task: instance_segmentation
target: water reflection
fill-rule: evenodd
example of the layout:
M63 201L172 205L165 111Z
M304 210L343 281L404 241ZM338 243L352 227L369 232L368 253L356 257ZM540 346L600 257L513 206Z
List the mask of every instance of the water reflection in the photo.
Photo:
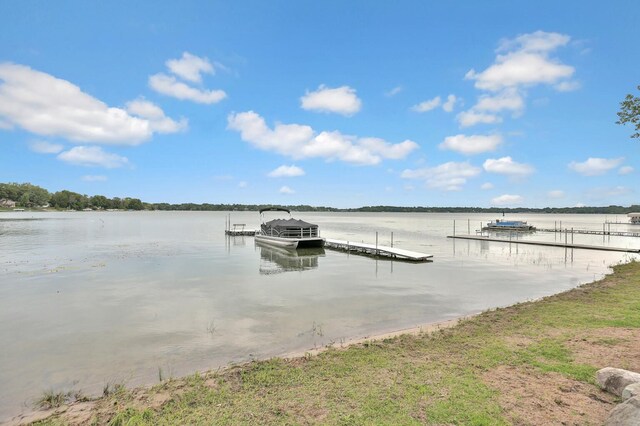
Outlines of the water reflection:
M250 237L238 235L234 236L230 235L225 235L225 241L227 252L231 252L231 247L243 247L247 245L247 241L253 241L253 237Z
M294 271L303 271L318 268L318 257L324 257L325 253L324 248L288 249L266 245L259 242L254 242L259 251L261 260L259 269L260 275L268 275Z

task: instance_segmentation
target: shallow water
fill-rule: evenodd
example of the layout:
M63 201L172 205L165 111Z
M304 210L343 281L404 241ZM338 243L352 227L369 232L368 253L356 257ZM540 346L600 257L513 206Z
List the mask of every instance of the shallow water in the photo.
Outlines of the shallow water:
M100 393L105 383L124 382L130 385L157 382L161 373L165 378L257 358L262 358L451 318L556 293L604 276L612 265L635 256L622 253L449 239L455 219L457 233L474 233L481 223L497 218L489 214L301 213L294 216L320 225L322 237L374 243L378 231L379 244L389 246L392 232L395 247L434 254L433 262L417 264L371 258L327 250L290 252L256 245L252 237L224 237L226 216L231 215L231 222L258 226L257 212L110 212L46 213L0 213L0 420L27 410L42 391L80 389L89 394ZM513 215L539 227L562 227L601 230L604 221L626 221L624 217L596 215ZM574 243L640 248L640 238L575 235ZM560 242L566 236L553 233L535 233L520 238ZM611 230L640 232L640 227L612 223Z

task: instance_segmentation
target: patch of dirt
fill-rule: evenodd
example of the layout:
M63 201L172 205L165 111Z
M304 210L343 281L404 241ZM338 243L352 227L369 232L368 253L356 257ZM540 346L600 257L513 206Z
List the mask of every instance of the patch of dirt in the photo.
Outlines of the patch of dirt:
M633 371L640 371L640 329L620 328L611 327L587 331L584 336L572 340L566 343L566 344L573 354L574 362L592 365L598 368L610 367L621 368Z
M533 369L519 368L508 366L500 366L485 373L482 378L490 387L500 392L498 399L506 417L515 425L547 425L551 424L580 426L589 425L602 425L609 412L614 406L615 397L604 392L594 386L567 378L558 373L543 373Z
M512 336L508 336L504 338L505 343L510 347L517 348L524 348L531 345L534 341L531 337L513 335Z
M65 413L64 417L67 422L72 425L84 425L89 424L91 420L94 415L95 406L95 402L89 401L87 402L81 402L75 403L69 406L69 409Z

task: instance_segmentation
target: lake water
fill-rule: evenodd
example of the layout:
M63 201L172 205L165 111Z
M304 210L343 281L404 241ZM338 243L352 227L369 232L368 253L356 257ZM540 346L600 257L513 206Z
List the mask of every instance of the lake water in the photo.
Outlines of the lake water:
M257 212L82 212L46 213L14 212L0 214L0 420L30 409L33 400L45 390L81 389L86 394L99 394L106 383L124 382L128 385L157 383L160 370L165 378L254 359L273 356L453 318L556 293L602 277L612 264L632 259L635 254L449 239L455 219L457 233L474 233L481 223L497 218L492 214L301 213L294 216L318 224L323 237L374 243L377 231L380 245L389 245L392 231L395 247L434 254L433 262L413 264L325 250L291 252L256 246L252 237L224 237L225 219L257 229L260 221ZM605 221L626 221L625 217L594 215L526 215L514 215L509 219L524 219L539 227L563 227L600 230ZM574 243L640 248L639 238L574 235ZM565 237L554 233L536 233L522 238L560 242ZM640 228L625 224L611 225L611 230L640 232Z

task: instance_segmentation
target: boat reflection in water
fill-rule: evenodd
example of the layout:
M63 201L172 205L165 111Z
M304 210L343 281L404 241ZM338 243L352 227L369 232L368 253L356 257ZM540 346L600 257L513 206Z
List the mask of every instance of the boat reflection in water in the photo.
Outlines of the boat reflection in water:
M261 257L259 272L263 275L268 275L294 271L304 271L318 268L318 258L325 256L324 248L289 249L266 244L256 241L256 246L260 252L260 259Z

